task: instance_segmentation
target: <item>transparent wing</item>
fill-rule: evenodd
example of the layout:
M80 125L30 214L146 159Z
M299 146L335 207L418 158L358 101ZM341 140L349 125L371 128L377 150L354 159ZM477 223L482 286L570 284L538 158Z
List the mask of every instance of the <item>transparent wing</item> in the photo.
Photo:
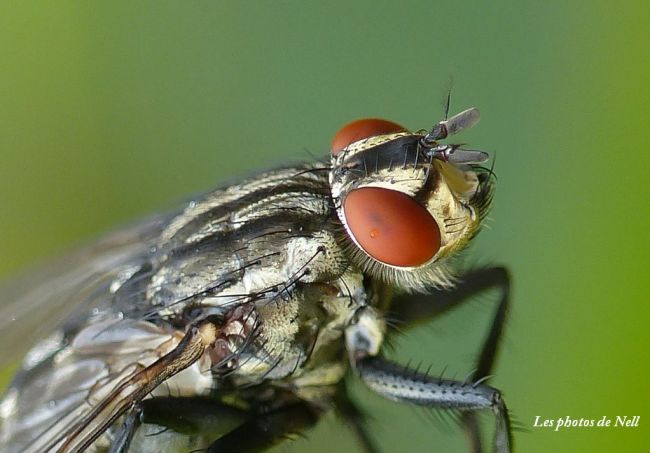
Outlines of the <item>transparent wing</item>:
M132 279L135 272L148 265L152 252L172 216L159 216L116 232L65 257L24 275L0 291L0 363L6 363L24 356L20 369L0 402L0 451L42 451L63 448L70 439L83 444L101 435L114 418L124 412L124 408L117 410L114 406L131 405L154 389L150 375L169 377L181 370L162 364L154 370L143 371L174 350L183 334L168 326L162 327L148 321L132 318L122 304L116 312L98 310L111 304L116 283ZM171 381L176 392L184 393L185 379ZM197 378L189 378L188 395L197 392ZM198 363L189 373L201 373ZM187 359L184 368L195 362L196 358ZM143 395L129 393L139 389Z
M39 452L44 451L76 451L84 449L98 437L101 446L106 429L121 415L155 388L159 382L158 377L165 379L193 364L203 349L197 349L192 357L184 349L175 355L185 359L181 367L170 366L169 352L175 350L180 338L180 334L144 321L131 322L115 317L89 326L78 333L64 355L60 355L54 360L46 360L33 369L19 374L2 401L0 424L0 444L9 451ZM196 393L196 385L184 390L182 379L171 383L179 393ZM196 373L201 369L197 366L187 372Z
M145 260L147 252L154 244L168 220L169 216L157 216L149 219L141 223L116 232L92 244L82 248L62 258L26 273L8 284L0 286L0 368L16 361L32 347L37 339L44 338L59 326L76 309L83 304L92 305L93 301L104 298L110 293L109 286L121 272L130 266L136 266Z

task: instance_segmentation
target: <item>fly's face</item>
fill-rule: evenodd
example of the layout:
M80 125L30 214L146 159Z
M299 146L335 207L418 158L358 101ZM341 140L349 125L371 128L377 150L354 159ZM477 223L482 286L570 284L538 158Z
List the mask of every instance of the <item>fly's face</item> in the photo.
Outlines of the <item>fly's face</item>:
M474 124L478 119L478 110L471 108L450 119L437 124L430 133L410 132L401 126L385 120L366 119L353 122L343 127L334 138L332 146L332 168L330 182L338 216L353 244L350 249L354 261L364 272L407 290L420 290L433 287L446 287L451 284L450 277L444 265L445 259L464 247L476 233L485 214L491 198L490 171L475 164L487 159L487 153L463 149L456 145L445 145L438 142L447 135Z

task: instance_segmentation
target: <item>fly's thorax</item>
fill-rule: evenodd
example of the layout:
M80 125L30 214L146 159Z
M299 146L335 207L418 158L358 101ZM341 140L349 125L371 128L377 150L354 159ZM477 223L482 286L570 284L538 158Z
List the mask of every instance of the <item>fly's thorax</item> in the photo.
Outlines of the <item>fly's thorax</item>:
M321 274L327 268L335 275L343 265L340 258L329 244L333 242L330 232L326 230L331 211L326 174L315 167L296 167L269 172L239 185L217 190L189 203L186 209L170 222L168 228L162 232L160 242L152 259L153 267L146 288L146 300L167 314L177 314L191 306L197 298L203 306L226 306L247 301L244 295L258 295L262 292L272 292L273 286L288 283L287 278L305 280L316 266ZM293 272L304 264L303 260L311 259L314 263L304 268L300 277ZM316 250L322 243L329 249L327 255ZM316 242L312 238L323 239Z
M329 178L337 214L349 237L349 251L352 261L365 272L389 284L406 290L421 291L427 288L449 286L453 280L446 268L445 260L464 247L477 231L489 201L489 174L477 173L475 166L455 164L434 158L422 145L423 135L401 131L372 137L354 142L332 156L332 167Z
M330 196L326 172L305 172L305 168L295 168L265 175L271 186L256 179L237 188L219 191L192 202L184 212L172 220L151 260L151 269L142 293L157 318L179 327L211 315L219 316L223 321L222 329L202 368L218 376L225 376L236 383L253 383L268 379L275 380L290 379L299 387L299 382L329 384L340 380L345 370L345 331L360 319L361 310L372 302L364 285L364 276L351 264L342 244L340 223L336 219ZM384 329L380 314L376 313L376 326L371 329L373 347L376 351L383 340Z
M378 352L385 334L385 324L380 311L369 305L369 299L362 275L349 269L337 279L326 282L301 282L277 299L265 298L241 305L228 312L214 347L210 352L210 367L216 376L225 376L236 385L254 384L266 380L275 381L278 386L283 382L298 391L306 387L335 385L342 378L347 368L346 345L374 355Z

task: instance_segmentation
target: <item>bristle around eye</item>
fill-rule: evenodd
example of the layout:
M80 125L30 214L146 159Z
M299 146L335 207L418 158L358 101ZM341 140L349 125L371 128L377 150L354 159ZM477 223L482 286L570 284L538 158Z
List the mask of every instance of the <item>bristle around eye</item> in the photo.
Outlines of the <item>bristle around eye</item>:
M409 293L426 293L434 289L449 289L455 286L457 279L446 262L434 263L418 269L401 269L385 265L375 260L370 257L351 241L343 245L351 258L351 261L365 273L392 286L399 287L400 289Z

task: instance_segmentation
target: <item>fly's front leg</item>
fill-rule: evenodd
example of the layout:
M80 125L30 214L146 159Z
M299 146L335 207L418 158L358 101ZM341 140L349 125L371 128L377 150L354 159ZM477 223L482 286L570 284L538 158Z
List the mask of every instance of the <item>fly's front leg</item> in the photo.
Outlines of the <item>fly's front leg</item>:
M484 341L472 377L474 381L483 378L490 374L496 358L508 311L510 290L510 278L507 270L502 267L491 267L473 270L461 276L460 281L452 290L445 291L440 290L428 295L408 295L397 297L392 304L394 315L408 327L429 320L470 300L474 296L490 289L498 289L500 293L495 314L487 336ZM479 425L474 412L464 412L462 419L474 453L482 452Z
M507 270L502 267L491 267L473 270L460 277L460 282L451 290L438 290L430 294L405 295L396 297L391 306L394 316L408 327L429 320L470 300L474 296L490 289L498 289L501 293L490 329L482 347L473 376L476 379L487 376L491 371L495 360L503 330L509 306L510 285L510 278Z
M356 363L356 368L363 382L372 390L380 395L393 401L409 403L424 407L456 410L465 412L490 409L496 417L496 425L494 445L496 453L509 453L511 449L511 438L510 423L506 405L499 391L487 385L432 377L377 357L362 359Z

